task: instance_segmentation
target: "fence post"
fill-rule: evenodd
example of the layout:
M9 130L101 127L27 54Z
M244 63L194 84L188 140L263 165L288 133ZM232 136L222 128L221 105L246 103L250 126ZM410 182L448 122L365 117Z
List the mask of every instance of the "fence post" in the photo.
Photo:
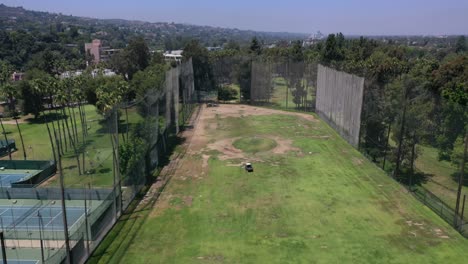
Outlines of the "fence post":
M0 231L0 238L2 251L2 255L3 263L6 264L7 262L6 250L5 245L4 236L3 231Z
M440 214L442 218L444 218L443 215L443 208L444 206L442 202L441 205L441 210Z
M466 195L464 195L463 200L462 209L460 217L461 222L460 227L460 232L462 228L462 227L464 224L464 211L465 207Z

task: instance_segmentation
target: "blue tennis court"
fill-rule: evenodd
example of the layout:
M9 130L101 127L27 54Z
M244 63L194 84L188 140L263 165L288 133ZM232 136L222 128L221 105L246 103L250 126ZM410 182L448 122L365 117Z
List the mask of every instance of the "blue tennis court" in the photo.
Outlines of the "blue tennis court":
M30 173L17 173L13 174L5 173L0 173L0 187L11 187L11 184L14 183L19 182L23 180L25 180L31 177L33 175Z
M41 262L38 260L14 260L8 259L7 262L9 264L37 264ZM3 260L0 260L0 264L3 264Z
M13 228L17 230L27 231L38 230L47 230L52 231L59 230L63 230L63 218L61 206L44 205L39 207L35 206L0 206L0 225L3 230ZM84 207L67 207L66 210L67 216L68 228L71 229L75 223L79 221L84 215L85 210Z

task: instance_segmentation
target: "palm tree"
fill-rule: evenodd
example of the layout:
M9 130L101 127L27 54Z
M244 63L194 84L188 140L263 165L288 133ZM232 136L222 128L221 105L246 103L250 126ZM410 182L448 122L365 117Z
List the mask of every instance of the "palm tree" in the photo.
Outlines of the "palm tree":
M66 115L65 109L68 104L68 94L66 84L62 80L58 86L58 88L56 92L58 101L62 106L62 112L65 117L65 124L67 129L68 135L68 137L74 151L77 162L78 170L80 176L82 174L81 169L81 165L78 150L76 145L75 142L73 134L70 130L68 122L68 118Z
M40 94L51 94L47 91L50 89L51 85L50 86L51 82L52 81L39 79L35 79L30 81L30 85ZM57 159L55 150L55 146L53 138L50 130L49 123L46 113L46 109L43 109L44 122L45 122L47 129L49 137L50 142L51 144L54 161L56 163L57 163ZM50 106L52 106L53 105L51 101ZM49 114L50 112L50 107L49 109ZM54 132L55 134L55 130L54 128Z

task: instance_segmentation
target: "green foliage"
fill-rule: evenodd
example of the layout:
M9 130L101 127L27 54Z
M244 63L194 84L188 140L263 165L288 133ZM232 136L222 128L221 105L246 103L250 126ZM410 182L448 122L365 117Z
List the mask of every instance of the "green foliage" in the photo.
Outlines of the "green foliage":
M454 164L459 168L462 163L463 159L464 151L464 147L465 141L464 143L464 138L462 135L458 137L454 143L454 147L450 158L453 164ZM468 160L465 160L465 168L468 168Z
M207 49L202 46L197 40L192 40L185 46L183 54L185 60L192 58L193 69L194 73L194 78L195 90L202 91L212 91L216 89L216 85L214 79L212 66L209 60L209 55Z
M240 64L237 78L238 84L239 82L241 97L241 101L244 100L249 100L250 98L251 83L252 73L252 61L248 60L246 61L245 61Z
M461 55L451 58L440 66L437 70L434 71L433 76L434 85L439 91L445 97L452 101L462 105L468 105L468 55L464 54L466 55Z
M142 179L140 175L146 175L142 171L142 161L144 165L147 146L147 143L140 137L133 132L129 140L119 144L119 160L120 172L124 180L124 185L135 185L140 184Z
M131 80L136 72L141 71L147 68L150 63L151 57L148 46L146 42L143 38L139 37L138 38L132 39L129 44L124 50L117 54L112 57L110 63L112 68L126 78L126 79Z
M129 88L128 83L120 76L116 76L112 77L102 77L100 84L96 89L96 96L97 100L96 102L96 106L101 113L106 114L122 101Z
M254 54L255 55L260 55L262 51L262 49L261 45L256 37L254 37L251 42L250 47L250 53Z
M143 97L149 89L155 89L161 92L164 88L165 79L165 75L167 68L165 65L160 64L156 64L145 69L146 70L136 72L131 81L130 86L133 92L139 97Z
M466 37L463 35L458 37L455 48L455 52L461 53L466 51L468 50L467 47Z
M321 57L321 62L325 64L326 65L333 65L337 62L343 60L342 46L344 39L341 33L340 33L338 37L339 38L335 37L335 34L329 34L326 40L325 46L322 52Z
M225 101L229 101L237 98L238 97L238 93L237 90L229 86L219 86L218 89L218 100Z

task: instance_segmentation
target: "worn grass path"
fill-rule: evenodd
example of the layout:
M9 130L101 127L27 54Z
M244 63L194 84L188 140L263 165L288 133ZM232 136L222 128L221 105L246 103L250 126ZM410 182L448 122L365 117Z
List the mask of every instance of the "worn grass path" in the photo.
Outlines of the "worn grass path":
M107 259L107 263L465 263L468 258L468 242L429 209L421 204L396 183L344 141L323 122L288 114L275 113L262 116L260 109L246 106L222 105L218 108L204 108L187 154L180 162L170 182L154 206L135 213L137 218L128 217L138 228L129 228L127 232L121 232L114 239L120 246L103 254L110 255L118 252L118 258ZM246 151L227 145L212 149L206 147L221 140L239 137L252 137L291 140L290 150L282 155L271 151L257 152L251 150L252 146L246 146ZM249 160L256 160L254 173L247 173L238 165ZM238 111L238 115L223 115L223 110Z

